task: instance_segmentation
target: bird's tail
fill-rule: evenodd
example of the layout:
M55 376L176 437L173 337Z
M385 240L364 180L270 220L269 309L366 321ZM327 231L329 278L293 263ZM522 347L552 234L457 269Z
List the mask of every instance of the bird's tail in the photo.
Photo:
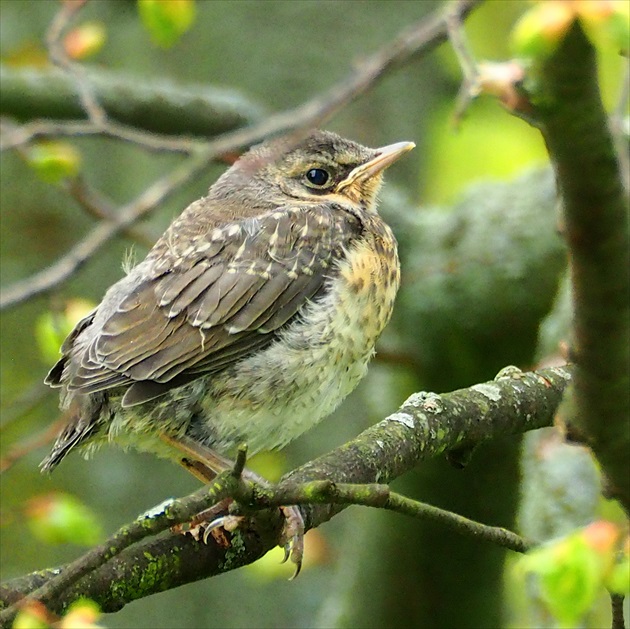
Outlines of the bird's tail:
M40 470L44 473L51 472L73 448L87 441L94 430L93 426L85 425L81 426L79 422L70 422L58 436L52 449L48 455L40 464Z
M72 449L89 441L97 430L99 424L97 408L92 407L88 413L86 408L75 399L68 410L71 416L71 418L64 426L57 438L50 453L40 464L40 470L44 473L52 471Z

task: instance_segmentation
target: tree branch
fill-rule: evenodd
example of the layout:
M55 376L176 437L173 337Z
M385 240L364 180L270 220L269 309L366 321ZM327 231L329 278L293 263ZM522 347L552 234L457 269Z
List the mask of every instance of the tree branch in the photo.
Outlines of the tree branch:
M611 613L612 617L611 626L612 629L625 629L625 623L623 609L624 596L617 594L610 594L611 604Z
M262 108L235 91L204 86L179 85L162 79L137 78L110 71L90 69L85 78L93 88L95 96L110 120L111 129L103 128L87 120L73 78L54 68L14 68L0 63L0 88L2 92L0 114L14 117L19 120L35 120L30 124L15 128L3 141L2 150L8 149L41 136L78 135L107 135L145 145L150 142L147 148L190 151L190 141L156 138L153 134L211 137L259 122L263 116Z
M194 150L193 162L184 164L179 170L159 181L148 192L148 196L156 199L152 205L147 206L144 195L121 210L115 221L101 224L81 243L54 265L25 280L20 281L5 289L0 297L0 310L15 306L35 296L49 291L68 279L96 251L113 237L150 212L161 199L188 180L219 155L247 147L272 135L318 126L354 99L375 85L387 72L421 54L426 54L446 39L446 13L440 10L400 33L394 40L362 63L347 77L322 94L294 109L271 116L257 125L221 135L201 149ZM454 4L462 17L468 15L481 0L459 0ZM160 189L160 195L155 194L156 189ZM450 16L454 9L449 9Z
M95 95L108 115L126 125L161 133L209 136L226 133L222 147L223 152L239 149L263 140L269 136L318 125L372 87L389 72L431 51L447 39L447 12L439 8L434 13L405 29L395 38L375 53L356 64L347 76L327 90L295 108L272 115L252 127L229 134L230 129L251 124L260 114L259 109L235 93L211 88L196 89L170 85L164 81L138 84L137 80L112 73L90 71L86 78L93 87ZM0 64L0 83L3 95L0 113L14 115L22 119L39 116L67 119L83 118L85 113L71 78L58 71L16 70ZM117 135L92 124L78 123L67 125L58 122L36 121L33 127L6 142L6 148L40 135L97 134ZM456 0L448 10L448 16L456 15L463 20L483 0ZM182 148L177 145L170 150L190 150L186 143ZM159 139L154 148L161 148ZM136 139L142 145L142 137Z
M595 50L584 33L579 21L575 21L556 51L542 63L531 98L535 106L535 117L541 128L555 171L563 201L565 234L570 250L570 266L573 294L573 319L574 341L572 356L575 361L575 415L570 421L577 426L596 455L613 486L614 494L630 514L630 421L630 240L628 214L628 198L624 190L615 148L599 93Z
M420 393L412 395L397 411L350 442L290 473L277 486L273 504L287 503L286 499L296 498L295 488L314 480L329 480L338 483L387 483L413 468L420 462L454 449L473 446L485 440L550 425L565 388L571 377L568 367L525 373L513 369L502 372L495 380L443 395ZM60 611L79 596L91 597L106 611L116 611L130 601L189 582L216 575L250 563L279 543L283 519L278 511L263 511L233 532L231 542L223 546L211 537L206 545L188 536L159 533L176 523L187 521L191 516L233 491L250 491L250 484L229 487L224 474L218 481L186 498L170 503L158 514L124 527L110 540L61 570L38 572L3 584L1 598L6 607L28 593L43 597L55 611ZM343 500L336 504L310 504L301 508L308 528L319 526L343 509ZM418 511L411 501L393 499L391 509L403 512ZM1 612L0 620L7 620L16 611L14 607ZM429 517L440 515L431 510Z
M0 310L15 306L35 296L49 291L68 279L103 246L119 233L124 232L133 224L150 213L162 202L184 184L206 167L209 160L215 156L211 150L205 150L192 157L179 167L153 184L136 199L119 210L115 217L110 220L101 222L81 241L54 264L24 280L16 282L3 291L0 297Z
M432 520L465 535L490 542L522 554L531 548L531 543L515 533L501 527L490 526L477 522L453 512L411 499L390 490L389 486L375 483L363 484L336 483L330 480L306 481L296 486L283 485L279 488L260 488L258 495L253 498L254 502L251 506L256 510L289 504L296 505L306 505L327 504L341 506L358 505L384 509L416 518ZM238 494L235 498L240 502L241 498Z

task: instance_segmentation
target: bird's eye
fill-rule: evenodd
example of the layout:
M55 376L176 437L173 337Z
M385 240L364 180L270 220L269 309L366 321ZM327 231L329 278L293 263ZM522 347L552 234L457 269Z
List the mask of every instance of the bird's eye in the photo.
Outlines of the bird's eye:
M320 187L325 185L329 181L330 177L329 173L325 170L320 168L313 168L306 172L306 178L308 182L314 186Z

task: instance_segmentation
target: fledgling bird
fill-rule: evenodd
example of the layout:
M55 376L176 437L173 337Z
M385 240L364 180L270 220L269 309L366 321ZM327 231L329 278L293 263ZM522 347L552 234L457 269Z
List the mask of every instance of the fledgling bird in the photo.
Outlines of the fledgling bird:
M281 447L331 413L364 376L376 342L391 315L400 277L396 240L375 209L383 170L415 146L408 141L373 150L329 132L317 131L295 144L283 139L269 141L248 151L216 181L206 196L192 203L171 225L142 262L109 289L96 309L77 324L61 348L62 356L49 373L45 382L61 389L61 405L71 416L41 467L50 471L76 446L92 448L110 441L173 459L203 479L226 468L237 446L246 442L250 453ZM292 558L300 565L301 550Z

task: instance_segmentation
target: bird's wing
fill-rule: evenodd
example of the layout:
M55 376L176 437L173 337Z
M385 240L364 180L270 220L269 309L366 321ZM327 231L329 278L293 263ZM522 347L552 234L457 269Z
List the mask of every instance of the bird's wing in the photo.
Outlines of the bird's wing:
M144 402L203 374L217 372L272 342L276 332L325 286L326 278L335 273L334 260L340 257L362 228L358 220L341 208L322 206L292 208L230 223L205 233L193 232L188 236L169 243L168 232L151 254L155 258L151 274L141 280L133 291L122 298L90 342L72 354L72 347L67 348L67 367L59 380L69 389L86 393L132 384L122 403L127 406Z

